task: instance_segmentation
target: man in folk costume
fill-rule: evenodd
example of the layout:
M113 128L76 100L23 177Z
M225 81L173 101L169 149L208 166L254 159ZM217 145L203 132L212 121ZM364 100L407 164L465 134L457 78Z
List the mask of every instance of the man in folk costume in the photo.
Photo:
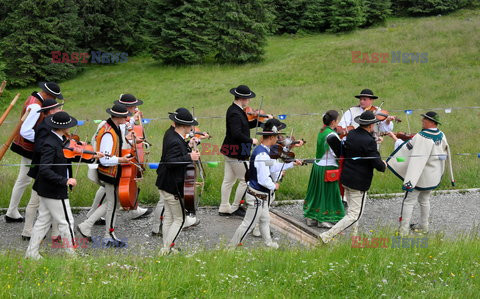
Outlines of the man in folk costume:
M178 251L174 248L175 242L183 227L186 217L184 204L183 200L184 196L184 184L187 165L193 161L198 161L201 154L197 151L192 151L193 144L199 140L194 137L187 144L185 137L198 123L187 109L183 108L179 108L174 113L170 113L169 118L175 123L165 133L163 140L162 155L157 171L157 175L156 186L158 187L160 195L159 205L163 205L163 214L164 216L162 228L163 238L163 247L160 254L166 254Z
M358 230L358 222L363 213L367 192L370 187L372 181L374 169L384 173L386 167L386 163L381 158L377 148L377 144L372 134L374 126L378 121L372 111L366 111L354 119L360 126L349 132L344 143L342 150L344 154L344 167L341 176L341 181L345 191L344 196L348 204L347 214L329 230L320 235L323 242L328 243L338 234L353 225L353 234L355 235Z
M274 192L279 189L279 180L283 171L293 167L295 165L301 165L301 161L295 159L295 162L285 163L278 162L270 157L270 148L277 143L278 137L281 133L279 128L287 126L276 119L269 119L265 124L262 132L256 133L263 136L261 144L254 149L250 158L250 163L246 196L246 200L248 208L245 216L230 242L230 247L241 246L243 240L246 236L258 223L260 232L267 247L278 248L278 244L272 240L270 232L270 223L269 206L273 201L275 196Z
M422 130L418 133L410 140L404 142L396 138L394 134L389 135L396 140L395 145L396 148L387 161L388 167L393 173L403 181L402 189L406 191L402 206L400 220L400 235L407 235L409 232L409 227L412 214L416 201L418 201L420 208L420 224L417 228L424 232L428 232L430 211L430 201L431 191L439 186L445 167L445 160L449 159L449 164L452 186L454 183L450 150L444 133L438 129L439 119L439 115L432 111L422 115Z
M355 96L355 97L359 99L359 105L352 107L345 111L338 125L343 129L341 130L336 129L340 135L347 134L350 129L356 129L359 125L355 120L356 117L361 115L365 111L371 111L375 114L381 109L373 104L374 100L378 98L378 96L375 96L372 90L368 89L363 89L360 94ZM389 132L393 130L393 123L392 121L396 118L393 116L388 116L385 120L376 124L374 128L374 135L378 138L378 133Z
M37 192L40 199L39 209L39 214L32 231L32 236L26 252L26 257L37 260L43 257L39 254L39 246L50 228L53 218L58 224L58 228L60 232L63 246L69 254L74 254L76 245L74 233L74 219L72 214L68 197L68 187L72 188L77 185L76 179L72 177L72 173L71 160L66 158L63 151L64 147L64 143L67 139L69 128L76 126L77 121L66 112L61 111L46 118L46 122L52 129L49 134L43 142L40 152L41 152L40 164L38 172L33 188ZM98 152L96 156L102 156Z
M31 164L33 167L28 171L27 175L33 179L37 178L41 156L41 149L44 141L50 134L52 128L48 124L46 119L43 119L41 123L35 128L34 151ZM30 240L34 221L36 217L40 202L39 197L36 191L32 189L30 198L25 211L25 222L23 230L21 234L23 240ZM59 103L53 99L46 99L43 103L41 109L36 113L42 113L45 118L60 111L63 104ZM52 228L52 241L57 241L61 238L58 229L58 225L53 219Z
M30 168L31 160L33 156L35 135L35 129L42 121L44 117L43 113L37 113L41 108L43 102L48 99L63 99L59 86L53 82L42 82L38 84L42 91L38 92L33 92L27 99L24 104L22 111L22 115L28 110L30 111L27 117L23 123L20 130L20 134L16 136L12 143L11 148L12 151L22 156L20 170L16 181L12 190L9 207L5 216L6 222L23 222L24 219L18 210L19 203L26 188L33 180L27 174Z
M127 123L127 117L132 115L127 109L127 107L121 104L114 104L114 106L105 111L111 116L100 129L96 135L96 151L103 153L106 156L99 159L98 172L98 177L105 190L105 200L103 204L97 208L93 214L86 220L77 227L82 236L87 238L91 238L91 230L96 220L100 219L101 216L106 215L105 236L107 247L123 247L127 244L115 236L115 225L117 205L119 204L118 197L118 186L122 170L121 163L128 163L135 157L121 157L121 151L124 141L122 137L121 125Z
M113 102L116 104L121 104L127 107L127 109L134 117L127 117L127 123L120 125L120 130L122 133L122 141L123 139L122 149L128 149L132 146L126 140L129 131L131 131L136 122L139 120L142 113L137 107L143 104L143 100L137 99L133 94L121 94L118 100ZM100 185L97 191L91 208L87 214L87 218L91 216L99 206L103 204L106 196L106 194L104 186ZM153 212L153 208L143 208L138 205L137 209L129 211L129 217L133 220L144 218ZM102 121L98 126L91 143L95 149L96 143L95 137L98 131L104 126L106 121ZM105 218L103 217L95 221L95 225L105 225ZM96 172L96 169L90 169L89 172Z
M257 145L259 141L255 138L250 138L250 129L262 125L256 119L249 122L246 114L243 109L248 106L250 100L257 95L246 85L240 85L236 88L231 88L230 93L234 95L234 100L232 104L228 109L226 115L226 135L222 145L221 152L225 157L225 162L224 177L221 189L221 202L219 208L219 215L224 216L235 215L244 217L245 211L240 208L240 202L245 195L246 189L245 174L248 169L248 159L250 155L252 144ZM230 194L233 186L238 179L239 183L235 193L234 202L230 206ZM270 114L269 118L273 118Z

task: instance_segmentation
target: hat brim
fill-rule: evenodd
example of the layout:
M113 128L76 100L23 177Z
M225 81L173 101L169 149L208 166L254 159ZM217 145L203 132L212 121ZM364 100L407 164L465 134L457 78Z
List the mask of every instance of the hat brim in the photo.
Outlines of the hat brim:
M237 93L236 88L232 88L230 91L230 93L234 95L237 98L242 98L246 99L251 98L255 98L256 96L256 94L252 91L250 91L250 95L248 95Z
M282 135L284 135L287 133L281 132L276 132L278 133L272 132L259 132L255 133L258 135L267 136Z
M45 87L46 82L39 82L38 86L45 92L54 97L62 100L65 98L63 96L60 92L58 95L54 94Z
M430 120L438 124L440 124L442 123L432 118L425 114L421 114L421 116Z
M125 102L118 100L114 101L114 104L121 104L128 107L137 106L139 106L143 104L143 101L138 99L137 98L136 102Z
M354 96L359 99L362 97L367 97L373 99L378 99L378 96L371 95L367 94L361 94Z
M169 113L169 117L171 120L177 124L189 126L197 126L198 124L198 123L195 119L191 122L180 120L182 119L178 119L174 116L176 116L176 113Z
M127 111L127 113L126 114L122 114L116 113L117 112L111 110L111 108L107 108L106 111L106 112L112 116L121 118L125 118L129 116L130 116L134 115L132 113Z
M57 107L65 105L62 103L57 103L57 104L47 107L39 109L37 112L38 113L45 112L49 110L53 109Z
M376 119L377 118L370 120L361 120L360 117L362 116L358 116L354 118L354 121L360 125L368 125L380 122L380 120Z
M53 122L53 115L50 115L45 118L45 120L46 124L50 127L54 129L63 129L70 128L76 126L78 122L74 117L70 116L70 122L66 124L58 124Z

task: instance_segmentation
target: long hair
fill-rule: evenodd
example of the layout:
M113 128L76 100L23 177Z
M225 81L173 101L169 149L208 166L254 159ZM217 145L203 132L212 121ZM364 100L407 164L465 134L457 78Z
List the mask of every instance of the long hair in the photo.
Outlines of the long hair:
M320 132L322 132L324 131L326 127L330 126L330 125L333 121L338 119L339 115L338 111L334 110L329 110L323 115L323 119L324 126L321 130Z

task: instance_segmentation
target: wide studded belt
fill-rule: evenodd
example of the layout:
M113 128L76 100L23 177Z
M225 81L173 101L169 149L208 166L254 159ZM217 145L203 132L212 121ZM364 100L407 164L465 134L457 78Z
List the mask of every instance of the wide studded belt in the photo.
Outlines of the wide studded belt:
M247 189L247 193L255 197L263 200L267 200L268 199L268 195L264 193L261 193L257 192L249 187Z

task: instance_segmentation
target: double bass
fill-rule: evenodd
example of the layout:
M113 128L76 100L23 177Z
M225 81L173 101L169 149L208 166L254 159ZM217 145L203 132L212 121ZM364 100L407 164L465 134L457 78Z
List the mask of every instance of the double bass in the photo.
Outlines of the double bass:
M195 215L204 189L205 177L205 173L202 164L201 159L197 160L199 161L194 161L186 166L186 170L184 182L184 208L188 214ZM189 137L193 138L201 132L196 126L194 131L190 132ZM194 142L193 150L197 152L197 142Z

